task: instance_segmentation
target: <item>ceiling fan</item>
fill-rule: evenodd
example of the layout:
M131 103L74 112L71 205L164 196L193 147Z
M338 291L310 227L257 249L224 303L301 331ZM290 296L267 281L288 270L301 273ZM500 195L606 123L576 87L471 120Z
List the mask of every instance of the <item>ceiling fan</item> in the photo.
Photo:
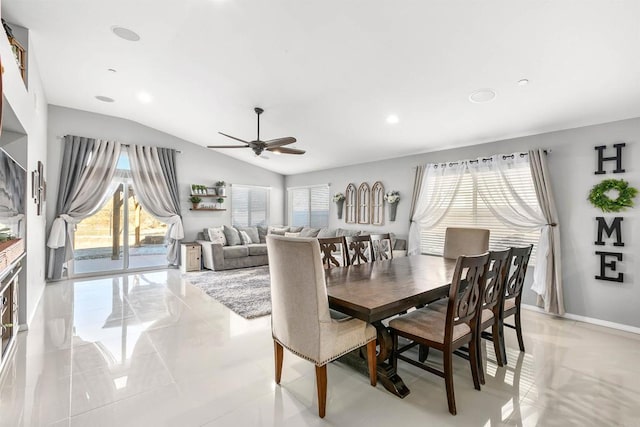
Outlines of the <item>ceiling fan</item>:
M270 151L279 154L296 154L300 155L306 152L303 150L285 147L283 146L296 143L296 138L292 137L285 137L264 141L260 140L260 115L265 111L261 108L257 107L253 109L257 115L257 138L253 141L246 141L236 137L219 132L219 134L243 143L246 145L233 145L211 146L207 148L251 148L257 156L260 156L264 150Z

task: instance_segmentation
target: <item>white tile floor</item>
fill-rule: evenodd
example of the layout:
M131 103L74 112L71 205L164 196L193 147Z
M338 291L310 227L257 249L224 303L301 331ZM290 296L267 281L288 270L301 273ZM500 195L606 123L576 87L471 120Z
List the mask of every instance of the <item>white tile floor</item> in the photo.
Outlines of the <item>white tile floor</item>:
M286 352L281 387L273 382L273 353L269 317L246 321L182 280L178 271L172 270L52 284L48 286L29 333L20 333L16 351L3 376L0 391L0 426L234 426L289 426L322 425L337 426L422 425L497 426L501 425L548 426L640 426L640 336L524 311L526 353L519 353L513 331L507 331L509 368L496 367L491 344L483 347L488 356L486 385L481 392L474 391L467 362L455 357L455 382L458 416L448 414L443 380L401 362L400 373L412 392L405 400L393 396L380 385L372 389L367 378L336 362L329 366L327 417L318 419L313 365Z

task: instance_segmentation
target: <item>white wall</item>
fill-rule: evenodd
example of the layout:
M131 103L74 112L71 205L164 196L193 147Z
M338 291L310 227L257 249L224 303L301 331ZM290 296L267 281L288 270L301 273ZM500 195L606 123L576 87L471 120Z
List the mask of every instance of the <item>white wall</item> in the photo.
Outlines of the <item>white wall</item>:
M47 117L47 103L42 84L35 53L37 49L29 39L28 60L28 92L20 76L4 31L2 31L0 37L0 55L3 59L5 70L3 77L3 92L5 100L10 106L26 135L26 138L18 140L14 144L26 142L26 164L23 165L27 171L28 175L27 195L30 195L30 171L36 170L38 161L44 162L46 171L47 146L46 141ZM27 253L25 265L26 272L20 286L19 318L20 324L28 323L32 318L44 290L45 280L44 276L45 242L44 238L45 222L45 215L37 216L36 207L28 196L26 203L26 216L27 232L26 245Z
M194 183L213 186L216 181L223 180L228 184L239 184L267 186L271 188L270 223L282 223L283 189L283 176L224 155L214 151L128 120L56 106L49 106L48 153L48 169L47 173L49 201L47 208L47 223L49 229L55 215L56 201L62 152L63 141L60 137L68 134L80 136L113 139L123 143L172 148L183 152L177 155L177 171L186 241L194 240L198 232L205 228L231 223L231 211L220 212L208 211L190 211L191 204L188 200L190 189L190 185ZM230 198L225 203L229 208Z
M401 196L396 223L387 222L383 227L366 227L392 231L402 235L408 234L408 216L415 166L425 163L451 161L527 150L533 148L546 148L552 150L548 158L552 183L559 212L562 247L565 307L569 313L636 327L640 327L640 316L637 308L640 304L640 229L640 195L636 199L636 208L620 214L625 218L622 225L625 245L620 252L624 252L624 260L617 268L625 274L625 282L621 284L594 279L599 270L599 259L595 254L596 250L617 250L611 246L595 247L596 229L595 217L603 215L586 200L592 186L605 178L624 179L640 189L640 118L466 147L383 161L290 176L285 179L285 187L331 183L331 193L344 191L349 181L354 183L382 181L386 190L400 190ZM610 145L621 140L627 143L624 156L625 174L594 175L597 159L594 147L598 145ZM347 225L336 217L335 204L331 203L330 227L366 228L355 224ZM535 304L535 295L528 288L524 295L524 303ZM614 217L611 213L604 217Z

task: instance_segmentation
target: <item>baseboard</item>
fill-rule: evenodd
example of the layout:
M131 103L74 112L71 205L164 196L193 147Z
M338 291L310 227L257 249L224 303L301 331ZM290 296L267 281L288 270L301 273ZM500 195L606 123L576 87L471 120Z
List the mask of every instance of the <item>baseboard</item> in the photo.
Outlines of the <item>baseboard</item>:
M610 328L627 332L635 333L640 335L640 328L618 323L608 321L584 316L577 315L569 313L565 313L565 315L561 316L556 315L545 312L542 308L531 305L523 304L520 306L524 309L558 317L562 317L568 319Z

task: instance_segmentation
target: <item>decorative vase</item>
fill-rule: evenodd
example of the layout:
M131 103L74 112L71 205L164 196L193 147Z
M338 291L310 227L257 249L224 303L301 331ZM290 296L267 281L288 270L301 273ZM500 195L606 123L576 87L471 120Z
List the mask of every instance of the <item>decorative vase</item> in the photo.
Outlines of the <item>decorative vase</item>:
M220 196L225 196L226 188L224 187L220 187L218 188L217 189L217 195Z
M399 203L393 203L389 204L389 220L391 221L395 221L396 217L397 205Z
M343 212L344 200L340 200L336 202L337 208L337 215L338 219L342 219Z
M195 209L193 210L198 209L199 203L192 203L192 208Z

